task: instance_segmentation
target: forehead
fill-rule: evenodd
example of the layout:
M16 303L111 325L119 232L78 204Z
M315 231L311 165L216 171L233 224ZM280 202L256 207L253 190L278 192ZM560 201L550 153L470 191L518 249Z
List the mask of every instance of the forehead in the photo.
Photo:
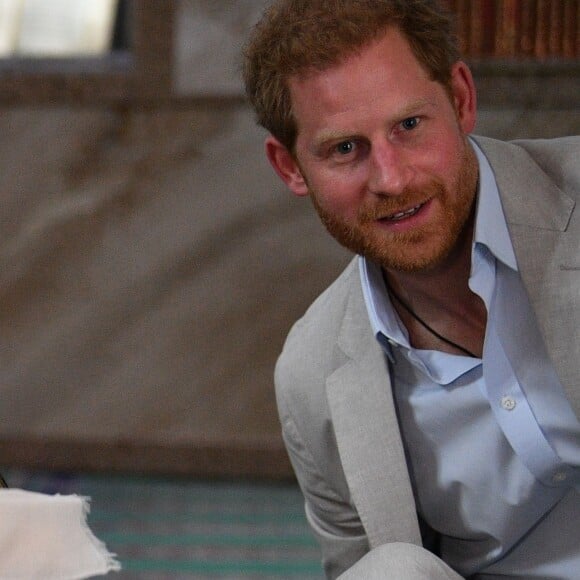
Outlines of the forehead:
M355 106L364 108L365 103L370 104L377 99L390 99L394 107L400 101L410 98L417 100L420 91L432 84L428 73L417 59L404 35L396 28L390 27L378 39L354 53L338 64L322 71L312 71L290 78L288 83L294 116L299 128L311 114L326 114L339 113Z
M397 28L389 28L380 38L338 64L323 71L312 71L290 79L289 86L293 112L299 134L327 131L330 125L340 132L352 130L356 132L362 123L371 124L374 120L384 122L386 118L378 119L377 116L396 117L409 109L413 103L431 101L441 87L430 79L429 75L417 59L403 34Z

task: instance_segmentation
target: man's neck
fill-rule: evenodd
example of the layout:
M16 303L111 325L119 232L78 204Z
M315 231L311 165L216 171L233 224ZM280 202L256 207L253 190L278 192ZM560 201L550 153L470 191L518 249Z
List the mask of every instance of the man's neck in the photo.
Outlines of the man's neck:
M486 321L486 308L481 298L472 292L468 285L471 268L471 255L473 235L473 218L470 224L462 234L454 251L438 266L427 271L411 272L384 270L385 278L394 295L401 297L414 313L439 333L480 356L482 352ZM457 351L443 343L424 327L417 323L417 319L396 300L392 300L393 305L407 329L413 346L451 352Z

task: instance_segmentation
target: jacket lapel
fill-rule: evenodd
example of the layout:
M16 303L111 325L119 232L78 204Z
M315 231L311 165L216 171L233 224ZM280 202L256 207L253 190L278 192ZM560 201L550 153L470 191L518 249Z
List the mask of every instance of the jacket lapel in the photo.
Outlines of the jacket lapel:
M351 294L339 339L339 346L348 357L348 361L327 378L327 394L341 460L352 497L368 536L371 549L383 543L399 541L421 544L415 505L392 395L386 359L370 328L358 277L354 268Z
M482 138L476 138L492 165L497 182L520 273L533 308L548 352L577 416L580 416L580 367L578 363L578 314L580 310L580 238L577 226L572 218L575 204L574 200L561 190L554 183L523 147Z

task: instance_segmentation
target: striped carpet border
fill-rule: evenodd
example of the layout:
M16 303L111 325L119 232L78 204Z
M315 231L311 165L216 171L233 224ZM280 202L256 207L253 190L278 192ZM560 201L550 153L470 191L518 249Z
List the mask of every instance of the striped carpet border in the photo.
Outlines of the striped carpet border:
M43 493L78 494L91 497L89 524L94 532L120 560L123 570L110 576L121 580L234 579L281 580L286 579L323 580L319 550L305 519L302 496L297 486L293 484L197 481L151 477L40 473L4 469L10 486Z

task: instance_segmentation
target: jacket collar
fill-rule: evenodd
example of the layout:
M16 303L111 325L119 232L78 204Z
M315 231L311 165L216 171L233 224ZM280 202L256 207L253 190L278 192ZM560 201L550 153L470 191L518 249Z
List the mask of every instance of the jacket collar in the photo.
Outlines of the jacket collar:
M498 186L508 224L564 232L568 226L575 203L573 199L559 188L531 156L527 150L516 142L508 143L483 137L473 137L484 152L492 167Z

